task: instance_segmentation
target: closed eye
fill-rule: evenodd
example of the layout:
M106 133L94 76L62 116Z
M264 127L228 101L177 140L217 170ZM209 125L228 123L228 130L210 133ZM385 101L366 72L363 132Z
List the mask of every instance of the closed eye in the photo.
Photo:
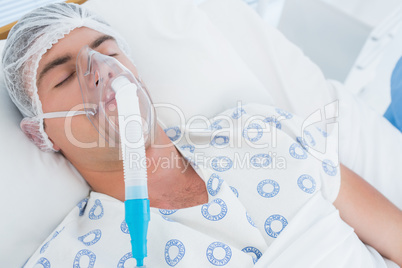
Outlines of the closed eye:
M56 85L55 84L55 88L56 88L60 87L71 79L75 76L76 72L75 71L73 72L65 79Z

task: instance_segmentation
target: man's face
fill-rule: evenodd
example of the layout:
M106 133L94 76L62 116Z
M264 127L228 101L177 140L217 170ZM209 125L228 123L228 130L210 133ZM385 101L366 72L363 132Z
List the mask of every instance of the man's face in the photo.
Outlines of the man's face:
M112 56L125 66L138 78L138 74L136 69L132 63L120 49L114 39L109 36L88 28L82 27L74 30L67 35L52 47L40 60L37 72L37 80L38 94L42 104L42 108L44 113L75 110L83 103L79 84L76 72L76 58L81 48L86 45L99 52L105 55ZM52 141L55 149L60 149L67 158L74 164L78 159L82 162L82 158L87 158L84 162L88 161L100 163L105 162L112 163L119 160L119 150L118 145L110 146L104 142L93 125L85 115L78 115L71 118L63 118L45 119L45 130L49 137ZM80 163L87 165L91 163Z

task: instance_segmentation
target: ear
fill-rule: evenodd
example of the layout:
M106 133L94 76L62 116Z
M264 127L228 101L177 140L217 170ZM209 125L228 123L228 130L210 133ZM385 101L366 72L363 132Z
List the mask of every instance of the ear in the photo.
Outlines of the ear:
M42 138L40 137L39 130L38 122L29 119L29 118L25 118L21 121L20 126L20 127L24 133L29 139L30 140L39 147L40 147L41 144L43 144Z
M52 144L53 149L57 152L60 151L60 147L54 143L52 139L51 139L47 133L46 134L48 139ZM43 122L43 126L45 132L46 127L46 123L44 119Z
M53 149L58 152L58 150L59 152L61 148L53 142L53 140L49 138L49 139L52 143L53 145Z
M44 138L42 134L40 133L39 128L39 123L37 120L33 120L29 118L25 118L20 122L20 127L24 133L36 146L42 150L44 150L44 148L48 148L45 144ZM53 147L54 150L59 151L61 147L59 147L53 143L53 141L49 139L52 143Z

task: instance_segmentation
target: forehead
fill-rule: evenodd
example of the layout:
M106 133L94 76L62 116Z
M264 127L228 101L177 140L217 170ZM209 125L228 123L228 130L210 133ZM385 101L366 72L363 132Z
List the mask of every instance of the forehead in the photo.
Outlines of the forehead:
M95 40L105 34L86 27L80 27L82 28L77 28L73 30L68 34L66 35L55 44L43 55L39 65L39 69L43 63L49 61L62 55L68 54L73 55L77 55L79 51L84 45L88 45Z

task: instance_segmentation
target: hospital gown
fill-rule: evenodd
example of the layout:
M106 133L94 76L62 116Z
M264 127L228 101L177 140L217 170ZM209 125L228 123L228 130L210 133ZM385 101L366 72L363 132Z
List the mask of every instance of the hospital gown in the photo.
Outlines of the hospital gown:
M331 203L336 199L340 185L340 170L335 165L336 159L320 159L312 156L309 152L325 145L327 134L324 130L313 127L302 130L302 120L279 108L254 104L228 110L212 118L209 123L199 122L188 129L178 126L172 126L165 129L166 134L205 182L208 194L208 203L193 207L175 210L152 208L148 237L148 256L145 260L146 267L252 267L256 265L276 267L291 265L302 267L349 267L348 254L344 254L342 244L355 245L353 249L347 248L348 252L358 249L362 258L373 258L369 251L357 238L352 229L339 219L339 215ZM25 267L135 267L135 260L131 257L130 236L124 217L124 203L102 193L92 192L89 197L79 203L30 258ZM329 250L322 251L326 244L331 245ZM337 156L336 152L325 156ZM321 257L314 256L318 251ZM318 240L309 241L313 237Z

